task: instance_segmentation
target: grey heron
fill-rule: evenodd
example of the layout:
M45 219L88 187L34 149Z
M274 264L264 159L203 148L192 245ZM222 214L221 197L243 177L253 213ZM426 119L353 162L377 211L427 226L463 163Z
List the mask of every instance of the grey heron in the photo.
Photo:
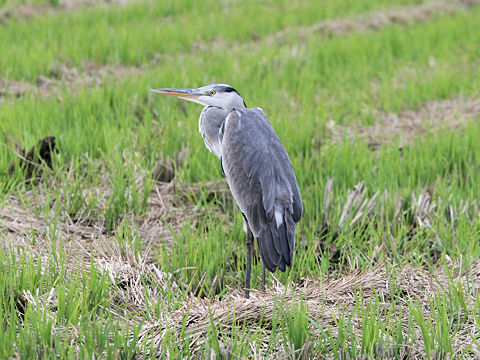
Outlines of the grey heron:
M178 97L182 99L198 103L204 106L199 119L199 129L207 148L219 158L231 192L243 215L247 235L246 240L247 252L245 286L245 297L249 298L252 252L255 237L262 261L262 292L265 287L265 268L274 273L277 269L284 270L292 265L296 240L296 223L302 218L303 208L301 196L293 167L287 152L261 108L249 109L240 95L233 87L225 84L212 84L195 89L182 89L174 88L152 89L153 92Z

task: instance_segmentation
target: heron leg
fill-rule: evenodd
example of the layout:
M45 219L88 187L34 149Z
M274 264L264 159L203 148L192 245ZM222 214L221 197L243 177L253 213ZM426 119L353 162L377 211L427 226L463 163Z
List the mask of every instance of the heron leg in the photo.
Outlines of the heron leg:
M262 260L262 278L261 291L264 292L265 292L265 274L266 270L264 262Z
M247 251L246 268L245 289L245 298L249 298L250 283L251 273L251 261L253 245L253 235L250 229L248 227L247 232L246 241Z

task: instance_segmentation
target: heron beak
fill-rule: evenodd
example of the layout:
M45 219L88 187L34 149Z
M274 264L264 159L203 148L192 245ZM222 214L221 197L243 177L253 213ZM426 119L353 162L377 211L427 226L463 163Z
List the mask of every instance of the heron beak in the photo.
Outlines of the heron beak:
M196 99L200 96L203 96L207 94L205 92L198 89L191 89L169 88L165 88L163 89L151 89L151 91L157 93L166 95L179 97L184 99L187 100L191 100Z

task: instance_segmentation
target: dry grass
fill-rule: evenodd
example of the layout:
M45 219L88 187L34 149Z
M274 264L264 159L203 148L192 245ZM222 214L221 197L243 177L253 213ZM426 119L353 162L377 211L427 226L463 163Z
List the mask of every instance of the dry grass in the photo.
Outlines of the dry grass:
M305 301L309 316L317 322L325 331L330 328L336 336L336 320L342 312L355 314L355 306L360 293L364 304L379 301L384 311L382 321L388 321L387 314L395 301L402 315L402 328L405 338L408 338L408 308L407 301L418 301L428 313L431 299L448 290L451 284L460 285L471 290L470 304L475 303L475 293L480 289L480 261L476 261L467 273L455 273L452 278L440 268L432 272L408 267L397 269L388 269L381 267L374 270L343 275L340 279L321 281L307 278L301 286L293 285L287 288L280 284L272 288L267 289L265 293L252 291L250 299L245 299L241 291L233 291L220 300L200 299L192 298L185 302L184 307L168 315L154 323L145 325L143 335L154 342L154 347L158 348L167 332L176 329L182 332L182 324L186 323L186 331L191 340L192 352L200 348L207 337L207 332L213 321L221 330L223 343L228 343L228 335L234 327L246 325L250 332L257 330L260 323L267 336L273 319L281 312L279 305L291 310L301 301ZM455 342L461 349L472 345L471 352L480 354L480 347L471 339L478 335L478 329L474 326L475 320L471 316L459 332L455 333ZM425 355L420 347L413 349L405 349L405 353L408 358L422 359ZM393 298L390 288L393 270L395 272L397 289L402 296ZM354 316L355 332L361 337L362 328L361 319ZM420 328L414 329L421 340ZM392 339L383 339L387 343Z
M194 224L194 207L174 193L194 193L206 187L217 194L229 194L224 182L184 188L172 183L157 184L148 201L148 213L138 221L138 235L146 245L141 254L136 256L131 244L119 242L99 225L102 221L92 222L89 226L70 223L65 215L55 230L51 228L46 220L25 208L23 203L11 196L0 211L0 227L6 235L6 246L34 257L40 256L43 265L62 248L66 255L67 271L74 272L94 266L102 273L107 273L117 290L112 295L112 307L106 310L126 319L132 314L140 314L128 321L132 324L143 323L140 341L152 342L154 348L159 349L166 336L179 336L183 331L189 340L192 354L201 352L212 324L221 329L221 340L228 354L229 335L234 327L246 326L246 342L250 334L260 331L268 338L274 320L286 309L293 309L299 302L304 301L309 315L320 327L336 336L338 331L336 320L343 313L354 313L352 320L359 338L362 333L362 317L354 312L360 295L364 305L376 301L380 303L382 320L387 322L393 311L402 315L402 331L406 340L412 331L409 324L409 303L419 302L427 315L433 298L447 291L452 284L469 290L467 302L473 305L480 286L480 261L475 262L467 271L448 274L441 267L431 271L411 267L397 268L378 267L373 270L337 275L333 274L326 280L305 278L300 285L293 283L287 287L278 282L264 293L252 290L250 299L244 299L241 289L231 289L220 299L197 298L192 291L178 310L172 312L165 308L157 319L144 315L145 309L165 301L164 294L178 286L174 274L165 273L153 261L152 250L160 241L167 242L186 224ZM382 198L376 194L368 198L362 182L352 189L341 211L342 215L338 224L333 224L328 219L332 206L330 202L333 181L329 180L325 186L324 221L329 228L353 227L371 214L374 207L381 207ZM434 210L441 206L448 210L449 205L434 201L427 191L418 195L412 193L413 228L428 227ZM467 349L478 354L480 349L471 339L479 334L471 311L462 329L454 333L457 349ZM53 287L50 292L40 295L37 306L55 309L56 291ZM474 210L473 218L478 218L478 204L463 204L459 209L450 206L451 214ZM407 358L425 358L425 353L419 344L414 348L404 348ZM32 205L44 201L41 194L27 191L24 195ZM310 339L314 342L321 334L318 328L310 327ZM37 301L27 292L21 296L22 304ZM385 334L383 341L387 347L394 341ZM286 358L291 356L280 349L277 357ZM421 339L420 329L415 325L416 338ZM392 294L393 273L395 280L395 295ZM327 353L331 350L325 343ZM31 233L36 233L34 242ZM61 243L54 239L65 239ZM262 356L253 352L252 356Z
M100 171L101 180L96 188L83 189L82 198L89 198L93 197L97 200L95 209L88 208L85 204L77 213L74 219L69 216L66 209L62 209L58 215L56 205L69 200L67 192L62 192L59 199L53 200L48 198L48 187L62 187L51 177L46 179L34 189L25 190L21 197L12 195L8 197L0 209L0 230L14 240L14 246L24 245L29 242L32 232L42 239L65 239L65 245L88 260L91 255L109 258L113 250L111 246L116 243L115 236L107 231L103 211L112 192L108 173ZM147 212L141 216L126 215L123 221L130 221L136 224L138 230L134 235L140 238L145 245L144 261L151 262L150 250L160 244L169 244L173 239L175 233L179 233L183 226L195 226L196 218L204 215L201 209L196 209L194 204L190 201L193 196L197 198L201 192L206 192L207 200L216 197L225 201L231 197L225 180L198 184L192 184L188 186L177 184L174 178L170 183L156 183L147 201ZM142 180L147 174L138 174L137 188L142 192ZM40 209L50 202L50 214L40 213ZM49 243L37 243L37 250L44 248L48 251ZM60 220L56 227L52 228L51 224L56 223L55 218Z
M25 93L31 91L35 91L35 86L27 82L10 80L8 79L0 79L0 103L4 97L20 97Z
M406 26L413 22L425 22L433 18L466 10L480 3L475 0L458 0L456 1L433 1L418 6L402 7L369 13L351 18L335 19L322 21L306 27L285 28L264 38L257 38L252 41L234 45L236 48L255 49L284 42L293 36L298 42L310 34L320 32L327 35L342 36L355 32L360 32L370 30L380 30L385 27L395 24ZM63 64L57 64L51 68L48 74L39 75L36 84L10 79L0 79L0 101L6 97L18 97L30 92L41 95L45 97L60 96L62 87L72 88L99 86L107 79L117 79L141 73L144 68L150 68L161 63L179 59L188 55L185 54L171 56L164 54L156 54L147 65L133 67L118 65L104 65L96 64L90 61L83 64L80 69L69 67ZM6 11L6 15L0 13L0 19L9 17L12 11L22 18L42 14L53 9L50 5L22 5L15 9ZM217 39L207 43L197 42L193 44L189 55L202 51L220 51L231 46L223 41ZM61 4L55 11L73 10L85 6L100 4L105 2L93 0L75 0ZM126 0L117 1L113 0L104 3L125 3ZM292 47L293 54L300 50L296 47Z
M52 176L45 176L35 190L25 190L21 197L11 195L0 210L0 229L4 235L6 247L34 258L39 258L44 265L61 250L66 254L67 272L88 271L92 265L102 273L106 273L116 286L112 298L112 307L107 310L135 325L143 323L140 339L158 349L166 337L189 338L192 355L203 351L212 323L221 330L221 342L226 346L224 350L228 355L229 335L233 328L245 325L246 331L245 342L251 334L260 332L269 338L273 321L283 312L279 306L290 310L301 301L305 301L309 316L323 329L331 331L335 338L338 334L337 320L341 314L350 313L354 314L352 320L359 338L362 333L362 316L354 312L360 292L363 303L380 302L382 321L387 321L393 311L401 315L402 332L406 339L411 333L408 304L417 301L428 315L431 299L444 293L453 285L469 289L467 302L474 305L480 282L480 261L475 262L468 271L456 273L451 277L441 267L431 271L411 267L395 268L395 297L391 294L392 269L381 266L368 271L334 274L326 280L304 278L301 284L293 283L285 288L279 281L264 293L252 290L250 299L244 299L241 289L230 288L221 299L198 298L192 288L181 306L172 312L166 306L154 318L146 309L168 301L164 295L176 288L189 289L173 274L168 273L156 265L154 250L162 244L170 244L184 226L195 227L196 219L204 215L189 199L203 196L231 201L225 181L185 186L177 183L171 160L162 165L173 171L167 182L156 184L148 199L146 213L140 216L127 215L125 221L136 223L134 237L141 239L143 246L140 254L135 251L132 243L118 241L113 234L107 232L101 211L90 212L83 208L73 221L64 210L58 215L52 202L50 215L40 214L40 208L49 201L45 186L61 187ZM397 200L396 211L390 219L385 218L384 199L391 198L392 194L374 194L368 197L364 184L360 183L351 189L344 203L332 201L333 178L326 183L322 211L323 227L335 232L353 229L374 216L392 228L406 218L412 218L411 231L420 232L422 228L431 228L434 213L450 213L452 222L457 214L467 214L473 223L479 219L479 204L463 202L458 206L444 203L441 199L433 199L430 190L411 194L410 207L401 214L403 199L399 196L393 196ZM480 102L475 99L455 99L426 104L416 111L404 111L399 114L378 113L376 125L369 127L345 127L328 125L334 140L363 138L376 145L400 137L405 143L433 128L453 128L462 125L480 113ZM454 333L455 348L479 354L480 347L471 340L479 335L473 312L469 311L462 329ZM96 189L85 189L83 196L94 195L98 200L97 209L103 209L112 191L107 171L99 171L101 179ZM414 347L405 347L404 353L407 358L425 358L420 329L415 323L418 344ZM38 305L55 310L56 290L52 288L50 292L40 295ZM310 326L310 339L313 343L321 337L320 329ZM20 298L22 306L34 301L34 296L26 291ZM388 354L392 341L390 333L383 340ZM443 248L443 240L433 232L437 247ZM147 174L137 174L137 187L142 191L141 179ZM287 358L292 355L279 348L278 357ZM63 203L68 195L63 193L57 201ZM332 351L327 343L323 352ZM250 353L254 357L262 357L261 353ZM336 218L332 213L342 214Z
M76 67L70 68L61 64L52 66L48 74L38 76L36 85L28 82L8 79L0 79L0 102L4 98L18 98L28 93L32 93L46 98L54 96L60 97L64 87L71 89L76 88L101 87L105 80L111 78L120 78L129 75L133 75L140 72L141 68L116 65L99 65L92 62L86 62L79 71Z
M465 125L480 115L480 100L475 98L466 99L462 98L440 101L428 102L415 111L411 110L405 110L398 114L394 113L386 113L378 111L374 114L376 122L372 125L352 125L344 126L336 124L334 120L330 120L327 124L327 129L335 143L346 139L351 140L361 139L366 140L371 147L376 148L382 144L394 140L399 140L401 148L404 144L407 144L420 136L432 131L453 130Z
M467 304L475 304L475 297L480 287L480 261L476 261L467 272L455 272L452 276L439 267L433 271L409 267L389 269L382 267L367 271L346 274L337 279L333 276L328 280L305 279L301 285L292 284L286 287L279 283L263 292L252 290L250 299L245 299L241 290L231 290L221 299L200 299L193 296L186 299L180 309L172 312L165 310L156 319L140 315L130 320L131 324L143 322L139 342L153 342L153 348L161 349L162 342L167 335L190 340L191 355L200 355L213 323L221 332L220 340L228 356L229 335L234 328L246 327L244 340L248 341L250 334L260 331L267 339L270 335L272 322L284 312L294 308L302 301L306 304L308 315L325 331L332 331L334 337L338 336L337 319L343 314L353 314L354 330L358 337L362 337L362 319L356 312L359 295L363 305L376 302L381 310L381 320L387 323L393 312L402 316L402 333L406 340L412 332L409 322L409 302L421 304L425 314L429 314L432 298L448 292L451 285L468 290ZM108 273L112 283L118 285L112 297L112 308L106 309L127 320L131 314L144 314L146 308L163 302L163 294L177 286L171 274L164 273L155 264L146 264L135 260L130 263L113 251L107 256L94 258L94 264L100 272ZM461 314L466 317L460 330L454 333L454 341L457 349L468 349L473 354L480 354L480 348L474 340L480 334L473 313ZM27 291L21 295L21 303L52 309L56 308L56 288L51 289L37 298ZM417 336L416 347L404 347L404 357L411 359L425 359L420 328L415 323L414 330ZM68 259L74 270L89 268L90 263L73 256ZM47 264L48 253L29 248L30 256L42 254L42 263ZM321 337L319 328L310 326L310 342ZM290 354L279 348L276 358L290 358ZM382 334L385 347L392 343L392 339ZM395 278L395 295L392 296L393 273ZM260 353L252 352L251 357L264 358ZM325 344L324 352L328 354L332 350Z
M424 318L430 321L429 331L437 331L436 306L446 306L456 329L447 329L453 349L448 355L479 356L479 316L480 261L469 258L479 255L475 239L480 219L480 203L475 196L476 153L469 135L469 147L456 146L464 140L455 135L451 158L440 141L431 149L414 146L396 152L396 140L403 146L440 131L455 129L464 134L464 125L480 116L480 102L475 85L452 77L432 84L431 100L451 96L450 100L430 101L416 109L389 114L368 106L358 124L343 125L330 121L327 126L334 145L319 156L308 129L293 141L284 127L285 143L298 167L307 211L300 225L295 265L288 273L269 275L267 292L252 290L250 299L243 298L242 287L244 250L239 235L241 216L237 213L231 222L232 199L225 180L198 184L182 184L180 178L207 178L209 169L194 173L204 156L188 156L190 168L177 177L182 155L174 160L164 156L151 175L144 167L152 158L130 158L108 144L100 162L82 153L88 149L103 145L98 141L81 142L65 149L57 166L40 174L33 185L16 184L25 178L10 154L4 159L15 168L0 209L1 250L6 249L1 265L7 263L5 300L12 302L11 318L19 317L18 328L12 327L9 340L28 343L28 336L16 336L34 314L42 328L51 331L39 315L52 322L55 341L44 348L53 353L71 342L79 355L83 345L94 357L100 339L113 344L118 350L112 357L123 355L124 344L112 339L117 335L134 345L130 358L146 355L146 351L173 351L199 358L233 358L238 352L250 358L297 358L287 349L289 329L284 316L294 316L301 302L306 306L308 336L301 357L312 358L315 351L329 358L335 355L327 338L338 339L347 319L353 334L340 349L359 348L363 335L373 328L382 340L366 339L368 346L383 347L388 358L394 358L393 345L401 346L401 358L427 358L420 324L412 316L412 305L417 306ZM465 15L478 1L438 1L417 6L398 8L318 22L308 26L286 28L274 34L255 36L241 44L222 39L198 45L196 40L211 37L200 32L189 40L191 50L177 56L187 64L192 56L233 48L233 58L237 51L272 46L271 54L259 53L274 65L280 49L305 62L296 68L282 62L279 67L287 77L314 61L310 37L340 37L380 30L396 24L418 36L428 32L424 45L434 51L443 46L431 45L440 26L458 27L463 20L473 22L472 13ZM21 96L59 97L77 88L106 86L106 82L147 74L145 69L174 59L168 55L147 55L152 57L136 67L84 63L75 68L58 63L30 83L5 79L0 80L0 101L12 101ZM393 78L383 77L392 73L392 68L352 68L365 72L366 87L376 96L383 90L371 83L393 86L392 104L409 103L409 79L430 80L461 58L473 68L472 50L445 54L460 45L451 40L431 58L446 66L424 73L426 58L418 59L410 49L393 60ZM0 15L0 22L66 11L105 4L96 0L76 0L56 5L20 6ZM143 140L164 141L164 130L149 134L149 128L137 128L137 119L119 133L121 148L134 152ZM366 140L372 148L387 144L385 152L394 159L412 157L414 164L429 174L410 174L410 166L382 166L381 152L371 152L360 144L363 155L343 140ZM70 130L71 122L80 117L102 118L103 109L88 109L90 100L85 98L85 114L81 108L59 128ZM62 319L63 292L79 301L70 306L86 307ZM364 105L356 98L349 107L331 113L334 119L357 112ZM287 90L303 85L280 77L285 102L295 99ZM339 77L340 91L355 91L357 78ZM124 115L114 93L112 100L112 127ZM79 334L80 326L87 335L96 324L106 332L92 337L89 345ZM32 127L13 122L11 131L21 136ZM5 147L26 155L16 141L7 139ZM467 307L451 310L456 294L461 297ZM168 153L179 144L175 141L153 151ZM372 311L381 329L366 326ZM109 224L109 206L113 203L118 216ZM287 109L279 105L278 118L288 118ZM336 67L343 58L333 55L329 66ZM221 342L220 354L210 347L217 340ZM430 22L427 26L406 28L412 23ZM317 119L308 118L310 129L316 129ZM98 290L93 303L82 301ZM50 129L47 121L31 129ZM472 98L457 98L456 88ZM363 125L373 112L374 125ZM398 326L404 342L394 338ZM337 163L330 164L323 155L334 157ZM369 160L357 165L356 156ZM356 41L356 36L338 42ZM19 281L30 274L27 284ZM10 354L26 357L12 349ZM116 59L110 52L104 59ZM182 141L189 145L189 134ZM48 169L39 161L38 167Z
M81 8L89 6L121 5L123 5L129 2L129 0L68 0L64 1L60 1L58 5L54 5L50 3L28 4L22 4L0 11L0 24L7 24L10 19L15 18L23 20L53 12L66 11L74 11Z
M391 24L406 24L419 21L425 21L431 18L458 11L465 8L478 4L478 0L456 0L454 1L433 1L419 6L415 6L393 9L386 11L375 12L367 15L343 20L330 20L319 22L309 26L295 29L298 36L302 37L310 33L319 31L335 35L342 35L352 31L363 31L369 29L376 29L387 26ZM52 12L57 12L74 11L84 7L93 6L118 5L125 5L133 0L67 0L65 1L60 1L58 5L54 5L49 3L31 4L22 4L2 10L0 13L0 23L6 24L11 18L15 18L25 20L36 16L40 16ZM269 37L270 40L277 41L292 31L289 27Z
M270 36L266 41L272 43L282 41L293 33L297 38L301 39L313 33L320 32L326 35L344 36L349 33L356 32L361 32L369 30L378 30L387 26L396 24L401 25L407 25L416 22L424 22L433 18L466 10L470 7L479 3L475 0L471 1L460 0L458 1L432 1L417 6L401 7L369 13L363 15L345 19L334 19L319 22L309 26L297 28L288 28Z

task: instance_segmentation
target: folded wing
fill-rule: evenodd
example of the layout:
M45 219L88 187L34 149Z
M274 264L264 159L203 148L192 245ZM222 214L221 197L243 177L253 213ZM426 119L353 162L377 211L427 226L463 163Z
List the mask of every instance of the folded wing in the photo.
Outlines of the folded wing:
M273 272L278 268L283 271L292 264L296 239L296 223L301 219L303 211L302 201L295 174L289 157L283 145L274 131L270 123L261 109L234 109L228 115L220 130L222 165L230 188L234 197L246 219L250 228L257 239L262 258L267 268Z

